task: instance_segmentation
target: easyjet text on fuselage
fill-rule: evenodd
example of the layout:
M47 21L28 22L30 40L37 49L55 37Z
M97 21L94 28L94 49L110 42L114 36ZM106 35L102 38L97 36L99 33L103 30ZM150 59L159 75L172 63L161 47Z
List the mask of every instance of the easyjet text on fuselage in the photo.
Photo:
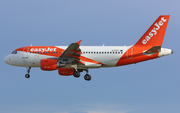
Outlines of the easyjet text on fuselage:
M48 47L46 48L31 48L30 51L33 52L33 51L36 52L49 52L50 50L50 52L54 51L55 52L57 48L52 48Z

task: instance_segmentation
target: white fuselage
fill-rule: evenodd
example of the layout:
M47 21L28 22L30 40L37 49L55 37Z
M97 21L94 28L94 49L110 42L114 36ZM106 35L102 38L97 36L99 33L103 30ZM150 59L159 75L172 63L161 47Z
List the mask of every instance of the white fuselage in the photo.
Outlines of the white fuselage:
M82 46L80 47L82 54L81 56L85 57L94 61L100 62L100 63L104 64L103 66L100 64L89 62L83 61L84 65L85 63L86 68L90 68L105 67L115 67L120 58L126 53L127 55L126 51L133 46ZM40 67L40 62L42 59L53 58L57 58L60 56L55 57L53 56L40 54L32 53L21 51L17 51L17 53L15 54L10 54L4 58L4 62L11 65L15 66L28 67ZM161 52L159 52L159 57L167 55L172 53L172 50L163 48L161 48ZM66 46L55 46L58 48L65 49L68 47ZM131 53L132 55L134 54L132 53Z

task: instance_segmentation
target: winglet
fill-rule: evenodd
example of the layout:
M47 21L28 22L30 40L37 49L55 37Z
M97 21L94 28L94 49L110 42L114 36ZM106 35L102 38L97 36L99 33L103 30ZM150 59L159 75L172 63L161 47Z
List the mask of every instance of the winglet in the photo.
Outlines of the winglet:
M82 40L79 41L75 43L77 43L78 44L79 46Z

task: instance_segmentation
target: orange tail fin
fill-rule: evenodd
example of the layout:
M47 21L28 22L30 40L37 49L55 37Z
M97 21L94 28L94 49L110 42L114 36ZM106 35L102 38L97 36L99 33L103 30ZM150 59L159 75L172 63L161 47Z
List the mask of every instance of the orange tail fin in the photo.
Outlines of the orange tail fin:
M145 33L140 39L134 46L162 46L163 41L166 30L170 15L162 15L158 17L158 18Z

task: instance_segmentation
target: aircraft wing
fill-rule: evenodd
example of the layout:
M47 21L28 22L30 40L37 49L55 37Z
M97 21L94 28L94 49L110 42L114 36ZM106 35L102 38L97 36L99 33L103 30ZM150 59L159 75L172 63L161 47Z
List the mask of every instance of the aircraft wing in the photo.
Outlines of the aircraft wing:
M62 62L69 63L73 63L71 62L75 61L79 63L83 63L80 61L80 56L82 53L81 54L81 49L79 48L80 44L80 42L83 40L81 40L75 43L71 43L61 55L58 59L62 61Z

